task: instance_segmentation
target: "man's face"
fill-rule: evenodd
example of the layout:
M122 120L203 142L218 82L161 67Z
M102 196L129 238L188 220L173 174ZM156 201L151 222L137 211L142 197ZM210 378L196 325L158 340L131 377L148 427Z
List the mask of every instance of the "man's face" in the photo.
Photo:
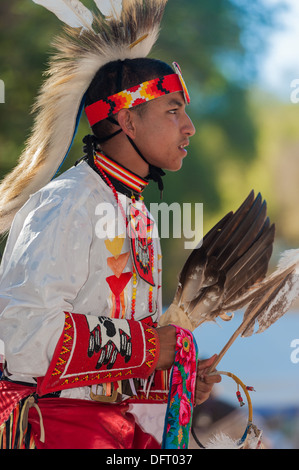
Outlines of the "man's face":
M171 171L176 171L181 168L183 159L187 154L186 148L189 144L190 137L194 135L195 129L190 119L185 110L185 101L181 92L176 92L156 99L147 103L142 114L135 114L136 133L134 141L137 146L148 162L153 165Z

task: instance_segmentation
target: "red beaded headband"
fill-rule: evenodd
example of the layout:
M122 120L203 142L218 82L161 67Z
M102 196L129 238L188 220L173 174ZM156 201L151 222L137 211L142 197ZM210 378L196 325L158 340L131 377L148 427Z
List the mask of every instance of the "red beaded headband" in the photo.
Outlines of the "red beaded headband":
M118 112L122 109L127 109L157 98L167 94L179 91L183 92L186 103L190 104L190 98L180 69L177 63L173 63L176 73L144 82L136 86L129 88L104 99L98 101L86 107L85 110L89 123L91 127L97 123Z

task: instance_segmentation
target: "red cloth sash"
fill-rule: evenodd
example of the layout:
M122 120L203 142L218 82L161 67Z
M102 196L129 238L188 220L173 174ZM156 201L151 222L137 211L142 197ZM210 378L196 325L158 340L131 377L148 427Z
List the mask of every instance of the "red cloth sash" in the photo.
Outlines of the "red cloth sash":
M28 419L37 449L160 449L160 445L153 436L144 432L135 421L133 415L128 412L129 405L123 404L106 404L84 400L51 397L49 398L39 398L37 404L41 413L42 421L35 407L29 409ZM6 421L13 410L23 398L35 393L35 387L26 386L12 382L0 381L0 424ZM41 426L43 426L45 433L45 442L40 442Z
M31 425L37 449L159 449L161 447L154 437L144 432L135 421L133 415L128 412L128 405L121 404L117 405L104 404L82 400L58 398L43 398L38 401L38 405L42 415L45 434L45 444L39 440L40 432L40 418L35 408L29 409L29 422Z
M36 391L36 387L27 386L2 380L0 383L0 425L6 421L10 415L13 410L23 398L27 397Z

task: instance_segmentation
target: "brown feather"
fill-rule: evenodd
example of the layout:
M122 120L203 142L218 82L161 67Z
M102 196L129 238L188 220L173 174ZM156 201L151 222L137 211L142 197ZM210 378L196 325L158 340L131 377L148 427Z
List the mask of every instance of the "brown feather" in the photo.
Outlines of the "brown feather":
M227 273L226 280L225 291L223 299L225 310L232 308L232 305L238 298L239 306L243 306L242 301L243 295L247 293L250 287L265 278L268 268L268 264L272 254L274 238L274 226L273 226L254 244ZM248 302L245 297L244 302Z

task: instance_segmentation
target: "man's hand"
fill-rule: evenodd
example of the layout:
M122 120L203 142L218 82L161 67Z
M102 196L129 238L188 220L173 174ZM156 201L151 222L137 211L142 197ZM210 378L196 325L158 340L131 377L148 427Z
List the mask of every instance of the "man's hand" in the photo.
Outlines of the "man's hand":
M198 360L197 372L195 396L195 404L197 405L201 404L209 398L214 384L221 382L221 375L206 375L209 368L214 362L217 356L218 355L214 355L210 358L205 360ZM174 362L176 343L176 328L170 325L157 328L157 332L159 336L160 348L160 353L156 368L164 370L171 368Z
M216 353L211 358L204 360L199 360L198 362L196 383L195 398L195 404L199 405L206 401L209 397L211 393L213 387L215 383L221 382L221 375L205 375L209 367L213 364L217 357Z
M160 348L160 353L158 361L156 367L158 369L166 370L172 367L175 358L176 340L176 330L174 326L170 325L169 326L165 326L157 328L156 330L158 334L159 338Z

